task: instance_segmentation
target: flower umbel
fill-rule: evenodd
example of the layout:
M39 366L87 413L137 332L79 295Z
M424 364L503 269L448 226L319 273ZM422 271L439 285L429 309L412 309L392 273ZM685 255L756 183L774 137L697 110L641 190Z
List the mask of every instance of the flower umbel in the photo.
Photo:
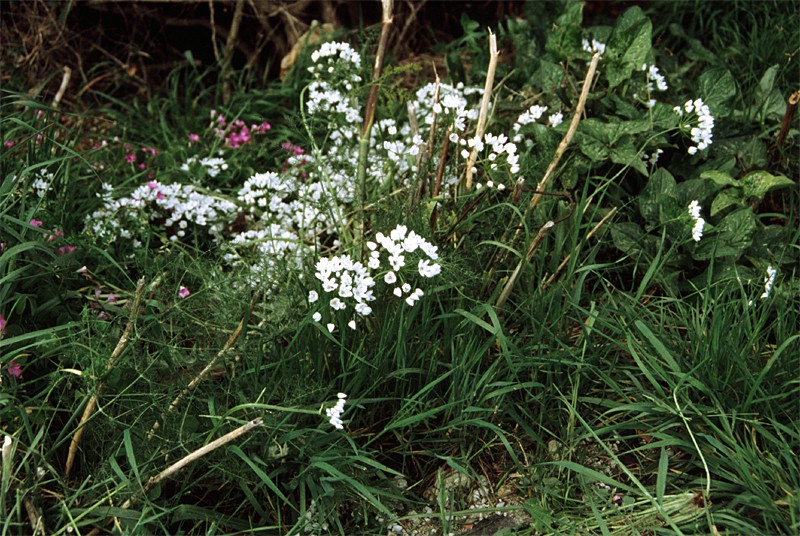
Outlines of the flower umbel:
M341 418L342 413L343 413L347 395L344 393L338 393L338 399L334 407L326 409L325 411L331 425L340 430L343 429L343 422Z
M695 242L699 242L702 238L705 221L700 215L701 208L697 200L693 200L688 207L689 214L694 221L694 225L692 231L692 237Z

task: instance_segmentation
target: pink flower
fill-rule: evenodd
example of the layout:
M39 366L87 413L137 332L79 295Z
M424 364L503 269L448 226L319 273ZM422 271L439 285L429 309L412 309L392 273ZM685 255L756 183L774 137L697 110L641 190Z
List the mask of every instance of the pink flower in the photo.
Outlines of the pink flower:
M133 153L127 153L124 158L126 162L130 163L134 163L136 160L136 155Z
M190 142L195 142L199 141L200 138L198 134L192 133L191 132L188 136Z
M116 303L118 300L115 295L114 293L109 293L107 300L107 302L112 303Z
M15 145L15 141L11 140L6 140L8 141L4 142L4 146L7 148L10 148L14 146Z
M159 186L159 184L157 182L153 181L149 181L148 180L147 185L151 190L154 190L158 188Z
M11 377L20 378L21 376L21 366L16 362L12 360L6 368L7 372Z
M77 248L77 246L71 245L66 245L56 249L56 253L59 255L63 255L74 252Z
M37 227L41 227L41 226L43 222L40 220L35 219L31 219L29 223L30 223L31 226Z
M182 286L179 289L179 294L180 298L184 299L188 297L191 293L186 287Z
M0 314L0 334L5 334L6 332L5 325L6 327L7 322L5 318L4 318L2 314Z

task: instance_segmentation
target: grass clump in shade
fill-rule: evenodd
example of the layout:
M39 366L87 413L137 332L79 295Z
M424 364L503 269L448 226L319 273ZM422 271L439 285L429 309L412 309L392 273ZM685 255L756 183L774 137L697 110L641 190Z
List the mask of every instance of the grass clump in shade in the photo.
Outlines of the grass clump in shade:
M345 39L311 46L287 80L254 88L243 74L223 107L217 70L178 65L161 91L130 102L112 94L95 94L103 108L77 115L7 92L3 98L0 201L0 417L3 445L0 523L6 531L303 534L652 533L791 534L798 528L798 324L797 171L783 156L797 141L791 128L780 147L770 144L788 108L777 99L791 73L757 72L755 61L732 64L714 47L697 56L702 40L736 30L733 18L678 27L683 15L656 2L648 12L634 6L607 21L588 20L582 3L566 2L545 29L535 19L506 21L496 34L519 54L494 66L464 65L465 53L487 60L483 32L465 18L466 37L445 47L449 76L406 90L401 68L372 73L373 49ZM94 112L108 121L102 132L84 127ZM483 99L487 75L496 88Z

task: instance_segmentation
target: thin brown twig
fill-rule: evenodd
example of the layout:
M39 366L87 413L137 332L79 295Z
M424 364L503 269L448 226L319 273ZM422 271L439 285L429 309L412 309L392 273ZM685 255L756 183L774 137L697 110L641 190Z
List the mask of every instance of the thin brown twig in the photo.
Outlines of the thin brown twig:
M124 331L110 357L106 364L105 375L111 370L127 345L131 336L139 310L144 290L145 283L145 279L141 278L138 282L134 294L134 298L131 307L130 316ZM69 449L64 472L65 478L69 477L82 436L86 429L87 422L94 412L97 404L98 398L104 386L103 379L100 379L95 392L86 406L79 422L78 427L72 438Z
M552 284L570 260L573 253L577 253L578 249L577 245L573 252L566 255L557 268L542 285L542 291ZM589 232L586 236L586 240L591 239L599 230L616 212L616 207L613 207Z
M243 330L249 316L249 311L252 311L260 296L260 291L256 291L253 296L250 302L249 308L235 329L231 334L225 344L211 361L206 366L179 394L171 403L166 411L165 418L178 406L183 399L203 381L208 377L210 373L224 356L228 353L237 341ZM147 441L151 440L160 426L160 422L156 421L150 430L147 435Z
M486 124L489 106L499 54L497 47L496 35L489 30L489 34L490 56L483 96L476 129L475 138L479 139L483 137L484 131ZM477 158L477 143L472 150L467 161L466 172L465 187L467 191L471 190L473 174L472 169Z
M540 192L544 191L561 159L575 134L583 112L588 94L591 87L600 57L600 53L595 53L593 57L587 72L575 111L568 129L561 141L543 177L536 187L536 192L531 200L528 212L533 211L541 200L542 196Z
M144 486L121 505L121 509L128 509L142 496L148 492L151 488L163 480L173 476L187 466L197 460L219 448L235 440L249 432L263 423L263 418L259 417L250 421L230 432L206 445L194 451L171 465L147 481ZM100 533L101 528L97 527L89 533L89 536L95 536Z
M72 71L70 67L64 66L63 70L64 72L60 86L52 102L51 108L58 109L61 101L62 100L71 79Z
M222 66L222 76L223 80L222 97L223 103L227 103L230 99L231 93L231 82L232 70L231 61L243 13L244 0L237 0L231 25L230 31L226 40L225 53Z

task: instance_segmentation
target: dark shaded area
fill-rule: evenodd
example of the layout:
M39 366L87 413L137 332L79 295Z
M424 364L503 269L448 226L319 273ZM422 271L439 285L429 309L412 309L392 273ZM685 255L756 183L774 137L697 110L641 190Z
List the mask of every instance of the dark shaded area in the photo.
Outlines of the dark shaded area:
M200 67L217 65L224 57L226 44L231 28L236 4L235 0L137 1L93 0L73 3L35 0L28 2L1 2L2 32L0 36L0 79L5 87L28 88L31 93L50 97L57 91L63 68L68 65L73 72L74 95L81 96L93 89L129 96L158 89L175 66L186 61L188 51L193 61ZM356 31L368 41L377 37L381 15L380 1L316 0L280 1L244 0L241 23L235 37L231 63L234 69L247 69L258 80L267 81L278 77L282 60L315 23L330 24L338 32ZM506 16L522 16L526 2L518 0L460 2L413 0L396 0L392 39L390 43L391 57L401 58L427 53L436 43L449 42L463 34L461 22L463 15L488 26L494 26Z

